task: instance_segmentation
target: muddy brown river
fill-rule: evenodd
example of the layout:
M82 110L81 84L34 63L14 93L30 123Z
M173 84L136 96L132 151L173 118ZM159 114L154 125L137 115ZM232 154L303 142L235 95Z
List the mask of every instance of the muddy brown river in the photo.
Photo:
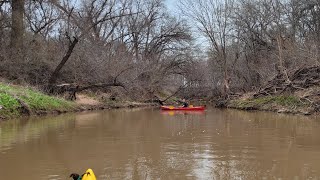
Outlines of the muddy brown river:
M134 179L141 180L162 179L166 180L177 179L231 179L248 180L252 179L301 180L309 179L320 180L320 118L260 112L248 112L233 110L222 110L210 108L204 113L163 113L157 109L125 109L61 115L52 117L41 117L0 122L0 180L67 180L72 172L82 173L88 168L93 168L98 180L111 179Z

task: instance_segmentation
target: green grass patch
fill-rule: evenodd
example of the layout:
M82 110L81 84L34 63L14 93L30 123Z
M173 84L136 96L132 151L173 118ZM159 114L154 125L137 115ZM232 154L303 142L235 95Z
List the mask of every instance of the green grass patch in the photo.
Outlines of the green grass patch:
M2 116L6 118L15 117L19 116L19 109L20 105L18 101L11 96L6 93L2 92L0 92L0 106L2 106L2 109L0 111L0 116Z
M15 97L17 97L29 106L32 112L43 111L66 110L70 110L75 107L75 103L59 98L51 96L46 95L38 91L31 88L26 88L17 86L13 86L7 85L0 83L0 104L2 108L0 111L0 116L7 118L20 116L21 105Z
M40 110L50 111L53 110L59 110L68 109L73 107L73 103L59 98L50 96L28 89L22 94L20 94L20 96L21 100L22 100L29 105L30 109L35 111Z
M270 100L273 101L277 104L283 106L302 106L304 105L302 101L297 97L293 96L276 96Z

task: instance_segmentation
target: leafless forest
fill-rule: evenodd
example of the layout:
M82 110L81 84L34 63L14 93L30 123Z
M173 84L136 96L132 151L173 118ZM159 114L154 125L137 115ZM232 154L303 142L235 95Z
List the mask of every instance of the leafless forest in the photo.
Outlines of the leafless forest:
M318 65L320 61L320 0L181 0L177 5L175 14L168 11L163 0L0 0L0 76L15 83L29 84L45 91L53 93L58 88L68 84L67 90L71 89L75 92L90 90L124 94L132 99L152 99L164 94L169 95L175 93L186 98L193 97L210 98L216 96L224 97L229 94L255 91L278 74L285 76L301 68Z

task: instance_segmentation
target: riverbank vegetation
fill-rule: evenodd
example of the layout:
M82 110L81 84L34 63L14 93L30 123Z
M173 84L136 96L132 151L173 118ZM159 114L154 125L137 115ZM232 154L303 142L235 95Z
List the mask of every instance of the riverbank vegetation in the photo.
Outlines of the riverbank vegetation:
M230 101L227 106L227 107L239 109L244 110L257 110L274 111L280 113L301 113L307 115L308 115L314 112L310 107L310 103L301 101L298 97L294 96L287 95L283 95L279 96L270 96L255 98L230 100Z
M320 57L320 5L319 1L299 0L282 1L278 0L242 0L238 1L228 0L185 0L177 2L174 14L168 10L164 0L125 0L121 1L107 0L70 1L62 0L22 0L0 1L0 75L11 83L35 87L42 92L51 96L59 96L75 102L81 94L94 94L107 101L125 102L129 101L166 103L172 97L217 101L219 105L224 105L230 107L243 106L243 103L231 103L235 100L243 100L246 95L253 94L248 105L258 101L259 107L267 101L277 104L281 101L286 102L280 106L292 105L287 100L296 102L296 107L309 106L315 113L319 111L319 94L317 90L320 85L319 69Z
M69 111L75 108L75 103L67 101L63 99L46 95L34 89L16 86L12 86L0 83L0 107L1 105L0 114L0 119L12 118L19 117L22 115L27 115L38 114L63 111Z
M320 79L320 67L316 66L314 67L302 68L292 73L288 73L286 76L282 75L278 75L270 81L263 87L249 96L246 94L229 101L225 106L232 107L241 109L252 110L265 110L281 112L286 113L301 113L307 115L309 115L320 111L320 89L319 85Z
M129 101L117 99L109 99L110 94L105 94L93 95L89 93L83 94L79 94L77 100L73 101L67 100L61 96L49 96L38 90L33 87L29 87L6 84L7 83L0 82L0 119L7 119L33 115L59 114L62 113L78 111L105 109L127 108L140 107L148 107L155 106L155 103L146 103Z

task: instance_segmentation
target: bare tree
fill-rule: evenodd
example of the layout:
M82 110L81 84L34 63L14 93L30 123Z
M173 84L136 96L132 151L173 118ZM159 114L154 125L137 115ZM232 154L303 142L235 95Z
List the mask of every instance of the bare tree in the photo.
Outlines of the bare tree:
M55 23L57 23L59 18L59 14L57 12L51 4L45 1L41 0L29 0L27 3L25 15L27 20L26 24L29 28L34 34L34 35L41 34L44 38L48 38L48 37L52 32L53 26L54 28Z
M223 78L222 89L222 95L226 98L229 90L230 78L228 71L228 60L227 47L230 43L230 37L231 26L230 22L231 18L231 14L233 10L233 0L221 0L217 1L205 0L187 0L185 1L180 1L180 6L181 12L195 24L198 30L208 41L215 60L220 61L219 63L222 67Z
M300 7L300 19L302 23L300 26L300 29L305 37L313 39L316 46L316 52L317 56L316 58L319 64L320 60L320 2L315 0L314 0L312 1L304 1L304 2Z
M66 63L71 55L76 45L80 39L93 35L94 39L100 39L101 30L104 26L102 24L108 21L112 21L126 15L127 14L114 14L113 10L117 5L112 1L109 2L105 1L101 2L96 0L92 0L89 4L90 4L88 9L87 4L81 4L86 7L86 11L82 11L78 10L74 7L69 7L69 3L62 5L58 2L54 0L49 1L56 6L64 15L66 19L67 26L66 33L69 43L68 50L60 62L51 75L49 82L49 86L53 85L56 81L59 73ZM109 37L112 33L114 26L110 31L107 36ZM71 31L71 25L76 31ZM125 11L121 10L119 11L122 13ZM73 34L73 37L70 37L70 34ZM121 7L122 9L125 7ZM116 26L116 24L113 25Z
M10 3L8 2L10 1L0 1L0 37L1 43L0 47L3 49L5 48L4 44L5 44L6 35L4 34L6 34L6 30L4 29L6 29L11 26L10 25L9 20L10 22L10 17L9 12L7 7L6 9L6 4Z

